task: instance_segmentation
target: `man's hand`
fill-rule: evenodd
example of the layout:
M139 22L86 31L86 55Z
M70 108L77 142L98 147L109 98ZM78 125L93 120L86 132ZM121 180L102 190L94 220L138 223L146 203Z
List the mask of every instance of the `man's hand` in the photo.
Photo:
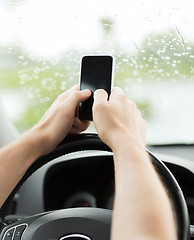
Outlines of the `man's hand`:
M3 148L0 152L0 207L18 182L22 177L33 162L39 157L44 154L46 154L55 149L58 144L63 140L68 133L77 134L84 130L89 126L89 122L83 122L76 118L76 109L79 103L87 99L91 94L90 90L79 91L77 86L76 86L61 94L56 100L45 114L41 120L30 130L24 134L18 139L14 142Z
M145 150L145 133L146 127L145 122L142 118L140 112L133 101L128 101L121 89L117 87L113 89L109 99L107 93L103 90L97 90L94 95L93 117L95 126L99 136L103 142L110 146L113 151L115 170L115 196L111 235L111 240L130 239L165 239L176 240L176 235L175 224L172 211L168 197L152 164Z
M95 126L97 130L99 136L102 140L104 142L112 148L112 150L119 145L119 146L123 143L125 144L126 137L130 141L138 143L144 147L145 145L145 137L146 125L144 120L142 119L141 114L134 102L128 100L121 89L118 87L114 87L108 101L108 94L103 90L97 90L94 94L93 117Z
M37 137L37 134L41 136L41 146L42 154L45 154L51 151L65 138L67 134L77 134L87 129L90 123L88 122L79 120L76 116L77 107L80 102L84 101L89 98L91 94L91 90L87 90L79 91L77 85L76 85L67 91L58 96L58 97L45 114L38 124L33 127L30 131L30 134L35 134Z

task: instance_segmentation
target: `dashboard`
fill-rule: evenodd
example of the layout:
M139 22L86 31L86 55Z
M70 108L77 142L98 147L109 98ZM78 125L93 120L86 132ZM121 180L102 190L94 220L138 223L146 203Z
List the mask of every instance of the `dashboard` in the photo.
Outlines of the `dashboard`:
M113 165L112 156L103 156L99 157L88 157L80 159L73 161L68 161L56 164L50 167L47 172L45 176L44 185L44 202L45 210L47 211L64 208L77 207L96 207L112 209L112 203L114 191L114 170Z
M114 170L112 153L101 151L84 151L59 157L53 161L48 163L32 175L23 185L15 196L12 211L17 215L23 216L36 214L41 212L67 208L80 207L96 207L100 208L113 209L114 193ZM160 159L164 162L173 174L178 182L183 192L188 207L190 219L190 224L194 225L194 158L192 161L192 156L194 156L194 150L193 146L177 145L179 146L149 146L148 149L153 152ZM181 152L181 157L176 156L177 152Z

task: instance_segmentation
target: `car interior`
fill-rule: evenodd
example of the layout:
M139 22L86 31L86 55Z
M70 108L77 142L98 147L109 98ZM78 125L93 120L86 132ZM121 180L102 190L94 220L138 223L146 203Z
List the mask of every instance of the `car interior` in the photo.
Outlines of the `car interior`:
M171 202L175 219L178 239L183 240L194 239L194 99L194 19L192 9L193 4L192 0L178 1L131 1L123 0L114 2L109 0L92 2L88 0L67 2L50 0L5 0L0 3L0 29L3 34L0 43L0 148L18 138L21 134L31 128L41 117L59 94L79 82L81 71L81 60L83 56L110 55L115 58L114 75L114 86L120 86L128 98L134 100L147 123L147 130L146 149L163 183ZM61 142L56 149L49 154L41 157L31 166L10 195L0 210L0 240L63 240L67 239L74 240L106 240L110 239L110 233L115 191L113 153L99 138L92 123L88 130L78 135L70 135Z

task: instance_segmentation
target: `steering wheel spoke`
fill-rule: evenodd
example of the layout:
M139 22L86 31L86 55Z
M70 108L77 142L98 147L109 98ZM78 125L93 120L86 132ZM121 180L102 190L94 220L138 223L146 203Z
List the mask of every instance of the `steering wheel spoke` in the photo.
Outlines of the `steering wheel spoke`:
M71 209L67 209L44 213L29 217L15 224L6 227L2 233L2 240L36 240L34 239L43 240L50 239L55 240L63 239L71 240L78 239L83 240L98 239L105 240L110 239L110 227L111 223L112 211L110 210L95 208L73 208Z

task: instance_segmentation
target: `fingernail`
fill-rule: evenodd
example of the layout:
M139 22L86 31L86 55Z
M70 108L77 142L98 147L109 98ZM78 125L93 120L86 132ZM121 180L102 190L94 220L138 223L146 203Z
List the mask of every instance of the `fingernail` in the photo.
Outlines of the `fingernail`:
M84 92L85 93L88 95L92 93L91 92L89 89L85 89Z

